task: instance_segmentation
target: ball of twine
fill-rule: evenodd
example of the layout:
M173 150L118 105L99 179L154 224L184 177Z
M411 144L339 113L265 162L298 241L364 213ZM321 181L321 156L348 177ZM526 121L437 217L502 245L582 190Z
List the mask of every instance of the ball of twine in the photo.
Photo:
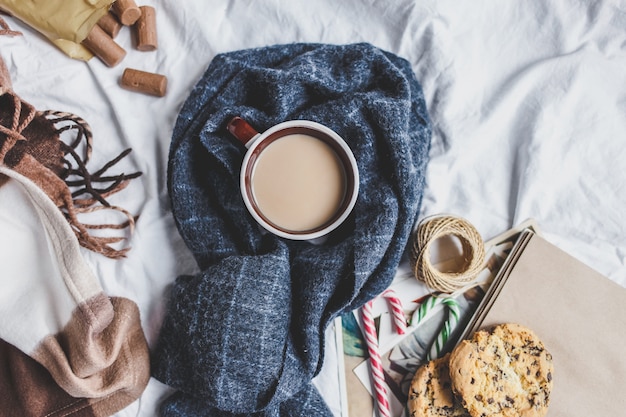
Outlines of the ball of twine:
M424 282L429 288L446 293L450 293L461 288L475 279L478 274L482 269L485 255L484 244L482 238L474 226L464 219L456 216L444 215L424 219L418 226L413 236L410 254L411 265L416 278ZM437 239L450 235L456 236L461 242L465 266L462 270L453 272L442 272L431 263L431 246Z

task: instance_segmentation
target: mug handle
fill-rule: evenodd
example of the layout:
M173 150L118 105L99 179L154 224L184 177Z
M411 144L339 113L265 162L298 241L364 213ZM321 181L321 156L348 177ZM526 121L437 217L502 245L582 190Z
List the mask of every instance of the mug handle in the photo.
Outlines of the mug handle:
M235 116L228 122L227 126L227 130L238 140L247 147L252 143L252 140L256 138L259 134L249 123L239 116Z

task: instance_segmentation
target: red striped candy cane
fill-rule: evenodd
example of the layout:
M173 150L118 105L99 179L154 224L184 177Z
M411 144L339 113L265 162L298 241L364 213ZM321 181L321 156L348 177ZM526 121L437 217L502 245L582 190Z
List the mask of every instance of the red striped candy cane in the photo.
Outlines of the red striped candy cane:
M362 306L361 310L364 332L370 358L370 362L371 372L373 380L373 384L378 411L380 417L390 417L390 405L387 396L387 388L384 376L382 362L378 347L378 339L374 319L372 313L372 306L373 302L371 300Z
M406 318L403 311L402 304L400 300L392 289L387 289L381 294L388 302L391 309L396 330L397 333L402 335L406 332L407 324Z

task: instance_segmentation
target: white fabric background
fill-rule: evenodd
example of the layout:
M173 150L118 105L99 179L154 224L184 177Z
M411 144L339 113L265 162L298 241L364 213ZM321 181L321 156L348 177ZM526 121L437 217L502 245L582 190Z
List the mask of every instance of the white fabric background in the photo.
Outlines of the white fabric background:
M487 239L530 217L535 218L546 238L619 284L626 287L626 30L626 1L527 0L522 2L413 0L378 1L374 0L272 0L258 1L184 0L136 0L157 8L159 48L155 53L134 51L128 29L116 39L129 53L119 66L109 69L96 58L87 63L70 60L38 34L11 18L5 18L12 28L24 32L24 37L0 37L0 52L10 70L15 92L38 108L68 111L81 115L94 129L94 166L99 166L129 146L135 152L114 170L143 170L143 176L110 200L140 215L128 258L116 262L85 251L85 255L108 293L128 297L138 302L149 343L155 343L167 288L177 275L194 271L194 264L177 233L170 211L166 186L166 165L171 132L178 112L189 91L218 52L290 42L348 43L365 41L408 59L423 87L434 128L431 156L421 216L443 212L458 214L470 220ZM20 247L12 245L17 233L29 229L5 226L21 220L1 213L5 204L0 194L0 273L17 270L35 259L41 247L20 237ZM162 99L121 90L117 81L126 66L164 74L169 77L169 91ZM141 400L119 413L119 417L156 415L155 407L169 390L153 379ZM338 409L331 351L320 384L334 410Z

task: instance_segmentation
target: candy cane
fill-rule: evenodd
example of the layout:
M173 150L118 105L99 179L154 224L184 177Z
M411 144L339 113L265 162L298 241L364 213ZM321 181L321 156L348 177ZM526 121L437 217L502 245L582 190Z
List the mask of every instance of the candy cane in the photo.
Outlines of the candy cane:
M432 345L427 356L428 361L439 357L441 352L442 351L452 332L456 327L458 323L460 313L458 304L453 298L446 298L441 301L448 307L448 317Z
M387 289L381 294L388 302L391 309L394 321L396 332L401 335L405 334L407 326L406 318L403 311L402 304L400 300L392 289Z
M444 346L449 339L452 332L456 327L459 321L460 311L458 303L453 297L442 297L432 296L423 302L413 315L413 319L417 322L415 324L420 322L433 311L435 307L442 304L447 307L448 313L448 317L439 333L433 343L427 355L427 360L431 360L437 358L441 352Z
M361 311L366 341L370 358L371 375L373 380L375 395L378 411L380 417L390 417L390 405L387 396L387 386L384 378L384 374L381 357L379 352L378 337L372 312L373 301L370 301L363 306ZM386 299L390 307L396 331L399 334L405 334L407 325L406 318L404 314L401 301L392 289L387 289L380 295Z
M387 395L387 389L384 377L382 362L378 347L378 339L374 319L372 313L372 306L373 302L369 300L361 309L364 332L370 358L371 373L373 380L373 384L375 391L375 397L379 414L380 417L390 417L390 407Z

